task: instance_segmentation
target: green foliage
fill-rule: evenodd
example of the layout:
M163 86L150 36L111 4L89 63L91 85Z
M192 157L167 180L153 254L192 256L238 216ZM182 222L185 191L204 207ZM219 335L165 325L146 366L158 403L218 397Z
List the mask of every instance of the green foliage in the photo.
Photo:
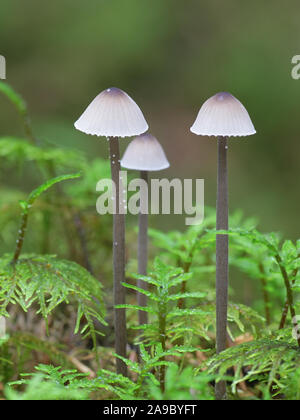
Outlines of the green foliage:
M233 341L238 333L250 333L255 337L260 336L265 326L265 318L263 317L257 312L246 305L230 302L228 304L228 323L227 328L229 336ZM188 325L188 329L193 336L201 335L212 347L213 344L211 336L215 337L216 325L215 312L216 310L215 303L207 302L201 306L206 313L201 316L197 315L188 317L182 317L179 321L178 325L183 327Z
M73 369L63 370L59 367L41 364L36 367L37 373L20 374L24 379L17 381L12 382L5 388L5 395L8 400L83 400L87 399L91 391L95 388L91 382L86 377L88 375L80 373ZM14 385L26 385L26 389L22 394L14 389ZM27 377L31 377L29 379L25 379Z
M0 381L3 383L7 383L12 377L15 371L14 364L12 359L12 355L10 351L9 344L8 342L9 338L7 335L2 335L0 338ZM3 319L2 321L1 319L2 323L3 325Z
M3 336L0 340L0 381L4 384L11 380L23 371L25 365L32 359L34 352L44 356L47 356L52 363L66 367L70 367L71 365L70 360L64 352L61 345L45 340L39 338L27 332L16 332Z
M83 167L82 179L78 183L68 186L67 190L69 194L73 204L78 208L83 208L90 207L92 202L93 206L96 201L97 195L96 188L97 182L101 179L106 178L110 178L110 164L109 160L104 160L99 158L95 158L92 162L86 163Z
M281 303L288 293L288 287L292 287L297 288L297 283L300 277L299 269L300 265L300 243L294 244L290 240L286 240L281 243L279 236L275 234L263 234L254 229L250 230L236 229L231 229L229 232L233 240L234 249L237 251L232 262L248 275L253 278L258 278L262 281L262 285L265 292L266 315L268 315L268 311L276 301ZM274 317L274 310L271 315Z
M201 309L182 309L177 306L178 302L182 299L202 299L207 295L201 292L179 293L176 288L191 277L191 273L184 273L182 268L175 268L166 264L158 258L154 262L153 271L147 276L142 276L137 274L131 275L137 279L141 279L154 288L154 291L141 289L134 285L126 283L122 284L127 288L146 295L149 300L147 307L140 307L136 305L122 305L118 306L136 310L142 310L147 312L155 317L153 322L140 326L132 328L143 329L143 335L149 345L159 342L162 333L160 324L164 323L165 339L175 340L185 337L187 332L190 331L189 324L184 324L187 326L175 326L177 320L182 317L205 316L206 312ZM201 331L198 333L201 335Z
M59 260L56 256L50 255L24 255L20 257L15 265L11 264L12 259L12 255L9 254L4 256L0 259L0 272L2 285L0 293L0 309L2 315L8 316L7 307L10 304L18 304L25 312L33 305L37 305L37 313L41 314L46 320L51 312L59 305L64 302L74 304L77 309L77 322L75 328L75 333L80 332L85 337L91 335L95 345L96 341L96 332L94 324L94 318L105 325L104 316L104 308L102 296L102 288L100 282L91 275L84 268L73 262L64 260ZM82 320L84 325L79 324Z
M215 223L215 212L208 208L207 211L207 215L201 225L193 225L187 228L185 232L181 232L173 231L166 233L153 229L149 229L149 235L153 240L154 245L164 250L163 256L166 257L171 264L177 264L182 267L190 266L195 255L199 254L200 251L208 247L213 247L215 243L215 235L210 232L207 232L207 229L213 227Z
M16 165L20 165L26 162L33 162L40 166L42 165L53 166L60 168L83 168L85 164L84 156L79 152L73 149L60 148L54 147L42 147L28 141L27 139L11 137L0 137L0 156L2 164L7 168Z
M98 158L89 161L81 151L58 147L35 138L29 119L26 103L6 82L0 82L0 91L13 105L21 117L25 133L24 137L0 136L1 188L0 225L1 250L0 267L0 316L7 317L8 334L0 338L0 380L4 384L19 377L20 372L30 372L36 364L36 373L23 374L20 380L5 388L5 399L83 399L98 398L145 399L213 399L214 380L227 379L235 398L248 398L240 383L245 383L254 399L299 399L300 368L298 347L291 335L291 328L278 330L278 325L285 326L288 308L292 316L299 307L298 294L300 290L300 243L282 239L279 234L261 234L254 219L245 219L239 210L230 216L229 230L231 271L228 314L228 335L231 347L219 355L215 356L215 209L206 208L204 224L189 227L183 232L175 231L167 232L151 229L150 266L153 270L146 276L132 275L124 285L127 290L127 319L130 327L129 344L137 344L138 351L131 351L128 359L122 359L128 367L129 377L124 377L109 370L114 361L113 346L111 275L111 217L97 215L95 209L97 180L110 177L109 161ZM25 168L32 172L30 182L42 178L42 184L28 196L19 183L13 187L14 176L7 181L7 173L14 173L17 165L27 191ZM76 355L94 374L98 368L99 354L102 368L93 379L70 368L75 345ZM76 182L56 186L55 194L40 195L54 185L65 180L77 178L79 174L55 176L66 168L81 172L83 176ZM32 313L45 320L50 337L44 338L44 321L41 336L33 324L30 331L24 331L31 322ZM241 302L247 293L240 284L249 286L253 294L251 308ZM137 325L137 313L140 309L148 313L149 324ZM18 201L23 211L14 254L6 252L15 245L19 211ZM137 291L148 298L147 308L135 304ZM132 254L133 229L129 227L127 239L128 255ZM96 336L106 324L106 305L108 309L108 333L105 338ZM140 289L133 283L138 278L147 283L149 290ZM90 339L78 344L79 339L90 337L98 353L90 351ZM107 290L107 302L103 303L103 285ZM65 312L74 310L75 318ZM54 326L62 321L57 333ZM29 215L29 232L25 235ZM46 359L49 364L38 365ZM34 212L29 211L35 202ZM67 334L62 332L67 324Z
M23 98L6 82L0 81L0 93L4 94L7 98L15 107L19 112L22 116L23 115L27 112L27 107L25 102Z
M167 265L157 258L154 263L153 272L150 272L148 276L142 276L138 274L133 274L132 277L136 279L141 279L147 283L152 287L150 291L145 291L132 284L124 284L125 287L144 294L149 300L146 308L130 304L122 306L130 309L147 311L151 320L148 324L141 326L132 325L132 329L143 330L143 334L142 338L150 345L159 341L160 336L159 323L162 314L166 314L166 339L172 343L184 340L186 342L194 345L199 345L199 339L205 339L211 345L213 344L211 338L216 329L214 294L210 295L206 293L197 291L184 293L178 292L178 287L181 289L182 284L192 278L193 273L185 273L181 267L175 268ZM243 304L229 303L228 314L228 329L230 336L234 339L234 332L238 330L243 333L249 330L256 337L264 326L265 319L254 310ZM185 308L181 307L177 304L183 299L185 302Z
M181 371L175 363L171 363L166 370L166 388L164 392L162 392L159 386L154 383L148 382L150 399L161 400L214 400L214 395L213 388L211 384L215 379L215 375L209 375L205 372L201 372L195 373L195 371L190 365Z
M140 362L136 362L116 355L114 355L123 360L128 367L130 372L136 377L135 381L121 375L117 375L111 372L105 370L99 371L98 378L102 379L104 383L113 385L112 391L121 399L151 399L151 394L148 392L152 392L158 396L157 387L160 387L160 382L153 373L156 370L162 367L174 366L174 362L165 359L168 358L178 358L180 355L188 350L182 346L174 346L170 349L164 350L161 344L154 345L151 352L146 350L144 345L140 344Z
M285 392L287 378L300 368L300 351L294 339L292 338L290 329L282 330L258 340L245 343L232 347L213 357L207 363L208 373L213 374L218 374L220 378L227 373L228 369L235 367L232 382L232 391L236 394L236 388L239 383L246 381L259 381L260 384L265 384L270 392L274 395L280 394ZM298 394L298 389L294 389L294 396Z
M44 192L54 185L63 181L66 180L78 178L82 175L79 173L76 174L64 175L53 178L47 181L43 184L34 190L30 193L27 200L25 201L21 201L20 204L22 208L24 214L28 213L29 208L30 208L38 197Z
M204 220L202 224L189 226L184 232L175 231L163 232L153 229L149 229L149 235L153 240L154 245L164 251L162 255L172 264L176 263L186 269L186 266L190 267L194 261L193 269L197 269L201 268L202 272L209 271L208 267L203 264L213 262L211 258L215 251L215 226L216 218L215 209L206 206ZM236 211L230 218L230 225L233 228L237 227L247 229L253 228L256 224L255 219L248 219L244 220L240 211ZM194 267L200 263L203 267Z
M197 373L190 366L181 372L175 362L163 362L167 365L166 378L166 390L162 394L157 380L150 370L161 363L162 351L158 349L154 357L145 356L145 350L142 346L143 355L142 364L130 363L126 360L129 367L138 375L135 382L128 378L103 369L97 373L97 377L93 379L88 378L88 374L79 373L74 369L63 369L49 365L40 364L35 368L37 372L21 374L21 380L10 382L5 389L5 397L9 400L69 400L80 399L84 400L92 398L92 392L100 396L106 391L124 400L153 399L159 400L168 399L174 400L183 399L214 400L213 389L210 383L214 380L215 376L206 374L202 372ZM167 356L176 354L176 350L165 352ZM17 392L20 386L25 387L24 392Z
M298 367L295 369L289 370L291 371L286 370L285 374L286 375L281 377L280 382L280 386L273 385L273 388L275 392L277 389L277 393L280 397L280 393L287 400L300 400L300 367Z
M85 338L90 335L93 339L94 347L96 347L96 330L94 324L94 318L105 326L104 315L104 306L102 300L102 292L100 283L86 270L74 262L59 259L52 255L25 255L19 256L23 243L29 209L40 195L54 185L62 181L77 178L81 175L78 174L60 176L49 180L30 193L27 200L20 202L22 209L22 221L15 255L4 255L0 260L1 289L0 294L0 315L9 316L7 309L8 304L18 304L26 312L34 303L38 307L37 311L47 320L50 313L61 303L75 303L77 308L77 320L74 333L80 332ZM81 325L81 320L84 320L84 326Z

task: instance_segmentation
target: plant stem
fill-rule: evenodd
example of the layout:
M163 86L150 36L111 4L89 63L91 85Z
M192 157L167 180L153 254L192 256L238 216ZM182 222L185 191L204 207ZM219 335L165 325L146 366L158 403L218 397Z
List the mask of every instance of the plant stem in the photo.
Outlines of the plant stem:
M228 234L217 234L216 237L216 350L218 354L226 349L227 316L228 294ZM217 230L228 230L228 197L227 152L227 137L218 137L218 167L217 190L217 205L216 226ZM216 400L221 400L226 398L226 381L219 381L215 387Z
M142 275L147 275L148 248L148 213L143 212L144 208L143 203L148 203L148 196L141 196L140 203L141 210L139 214L139 221L138 244L138 273ZM137 301L139 306L146 307L147 305L147 298L144 294L137 292ZM147 324L148 320L148 316L147 312L143 311L139 311L138 315L139 321L139 325ZM148 290L148 284L142 280L138 279L137 284L138 287L145 290ZM140 171L140 178L148 184L148 171Z
M191 263L192 262L185 262L182 266L184 273L188 273L190 269ZM183 294L187 292L186 291L187 281L186 280L181 283L181 288L180 292ZM179 309L184 309L184 299L182 298L178 300L178 304L177 305Z
M283 278L287 293L287 299L293 324L294 328L298 329L298 325L296 319L296 314L294 306L293 298L293 294L287 272L283 264L282 265L282 260L279 254L278 253L275 257L281 272ZM298 343L299 348L300 346L300 337L298 337L297 341Z
M125 215L120 211L120 207L124 204L120 200L120 192L123 188L120 178L120 162L119 141L117 137L110 137L109 140L110 153L111 173L112 180L115 186L115 211L113 217L113 262L114 284L114 305L125 305L125 290L121 283L125 281ZM125 358L126 354L127 335L126 332L126 314L124 308L115 308L114 312L115 316L115 349L117 354ZM127 366L123 361L117 358L116 363L117 373L127 376Z
M269 325L270 323L270 318L269 299L269 295L267 289L267 285L265 277L264 278L265 274L263 264L260 264L259 267L260 271L262 275L261 279L263 296L264 300L265 312L266 320L266 324Z
M21 253L24 241L25 234L27 226L28 218L28 209L23 212L21 220L21 225L20 225L18 237L15 251L14 256L12 262L15 265Z
M280 322L279 329L283 329L284 328L288 312L289 306L289 304L288 299L286 299L282 314ZM292 280L291 284L294 285L296 280L296 277L298 273L299 268L295 268L292 273ZM299 256L298 254L297 259L300 258L300 254Z
M163 352L164 351L166 350L166 316L167 310L166 305L164 302L161 306L160 304L159 313L159 340L161 344ZM160 388L163 393L165 390L165 365L161 365L160 367L159 365L159 376ZM164 361L163 357L160 361Z

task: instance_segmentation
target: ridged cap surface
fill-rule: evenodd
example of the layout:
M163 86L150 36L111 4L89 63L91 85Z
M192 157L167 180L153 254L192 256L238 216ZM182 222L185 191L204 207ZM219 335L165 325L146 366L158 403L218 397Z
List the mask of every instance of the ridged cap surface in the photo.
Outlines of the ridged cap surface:
M125 152L121 161L121 166L125 168L130 169L145 171L157 171L168 168L170 165L167 159L162 147L156 138L150 134L145 134L137 137L132 140L129 144Z
M241 102L228 92L220 92L210 98L204 103L200 109L196 119L190 130L197 135L210 136L248 136L256 133L256 132L249 115L246 109Z
M120 89L116 88L110 88L103 91L94 99L75 123L75 128L87 134L110 137L129 137L141 134L148 130L148 125L139 107L129 95Z

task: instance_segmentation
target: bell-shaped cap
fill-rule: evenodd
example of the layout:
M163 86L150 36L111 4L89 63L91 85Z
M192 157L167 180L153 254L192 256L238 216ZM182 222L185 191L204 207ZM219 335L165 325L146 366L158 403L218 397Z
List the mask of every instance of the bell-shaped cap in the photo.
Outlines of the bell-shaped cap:
M148 129L148 125L140 109L130 96L120 89L116 88L110 88L103 91L94 99L75 123L75 128L87 134L110 137L128 137L137 135L146 132Z
M157 171L165 169L170 166L162 147L156 138L150 134L145 134L137 137L132 140L128 146L125 152L121 161L121 166L125 168L143 171Z
M241 102L228 92L220 92L208 99L202 106L194 123L190 129L192 132L198 135L209 136L248 136L256 133L256 132L248 113L246 109Z

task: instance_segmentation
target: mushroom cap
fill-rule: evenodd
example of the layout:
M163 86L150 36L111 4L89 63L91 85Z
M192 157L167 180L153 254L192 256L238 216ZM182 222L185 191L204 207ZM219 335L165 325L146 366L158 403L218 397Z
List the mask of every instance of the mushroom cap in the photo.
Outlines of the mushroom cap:
M125 168L130 169L144 171L157 171L168 168L170 165L167 159L162 147L156 138L150 134L145 134L134 138L129 144L125 152L121 161L121 166Z
M204 103L200 109L196 119L190 130L197 135L210 136L248 136L256 133L256 132L249 115L246 109L241 102L228 92L220 92L210 98Z
M94 99L75 123L75 128L87 134L110 137L128 137L137 135L146 132L148 129L148 125L139 107L138 106L129 95L120 89L112 87L103 91Z

